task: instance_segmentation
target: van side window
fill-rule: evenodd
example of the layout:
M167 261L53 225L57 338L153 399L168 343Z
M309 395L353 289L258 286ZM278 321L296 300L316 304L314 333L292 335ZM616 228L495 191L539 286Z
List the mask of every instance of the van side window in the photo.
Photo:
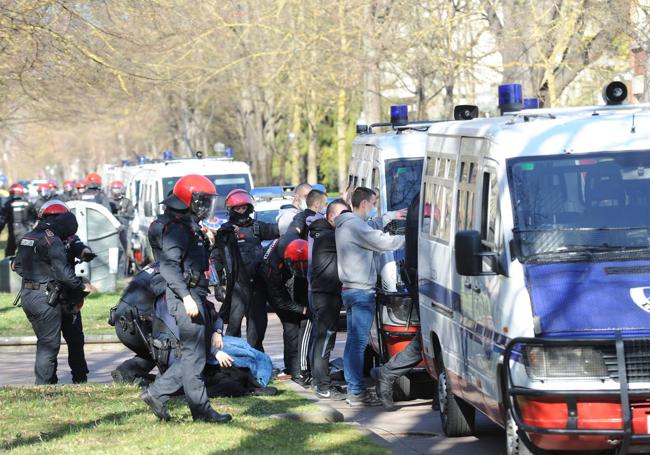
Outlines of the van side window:
M433 186L429 183L424 183L424 202L421 209L422 211L421 216L422 220L422 224L421 231L426 234L430 234L431 219L431 215L433 199Z
M426 165L426 173L424 181L424 196L422 209L422 232L429 234L437 240L447 244L450 240L451 234L451 220L453 197L453 188L456 166L456 160L452 156L444 154L440 156L428 157Z
M493 172L484 172L483 175L482 196L481 209L481 238L490 245L495 245L496 241L495 233L496 229L497 207L497 197L498 187L496 174Z
M457 194L457 200L456 227L457 231L467 230L472 229L474 215L475 189L477 166L476 162L461 161L460 166L460 179Z

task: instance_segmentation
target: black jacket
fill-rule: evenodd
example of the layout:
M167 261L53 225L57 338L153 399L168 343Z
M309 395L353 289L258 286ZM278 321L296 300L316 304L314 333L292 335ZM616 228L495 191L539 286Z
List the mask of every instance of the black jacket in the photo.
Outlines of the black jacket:
M183 216L183 213L167 207L164 212L156 217L150 225L148 231L148 240L151 247L155 262L159 262L162 249L162 235L164 226L171 221L178 219L180 220Z
M247 218L244 220L237 220L232 217L219 229L227 231L235 231L238 253L241 258L241 265L240 274L246 273L249 280L254 278L257 272L259 266L263 260L264 252L262 241L267 240L273 240L279 237L279 232L277 224L273 223L267 223ZM237 251L232 254L237 256ZM236 280L241 278L239 275Z
M137 308L140 314L149 315L153 313L154 304L157 298L166 293L166 283L160 273L160 268L158 263L150 263L137 274L133 278L125 290L120 299L131 307Z
M64 244L59 235L53 231L49 225L41 222L31 231L26 234L22 239L19 246L14 264L15 270L25 281L44 284L55 281L60 283L72 290L83 290L84 286L81 278L75 275L74 267L69 263Z
M208 244L201 231L196 218L188 213L184 217L179 217L165 224L162 230L162 251L160 261L160 273L174 296L180 300L191 294L197 303L204 302L208 292L208 281L204 274L209 269L208 252Z
M291 273L285 265L278 248L280 240L276 240L269 247L265 255L260 274L267 288L267 297L270 305L276 311L284 311L300 315L305 314L305 307L308 303L306 297L306 280L303 278L294 278Z
M311 291L317 293L321 293L340 294L342 285L338 275L337 262L337 256L335 238L335 230L325 218L313 222L309 228L309 235L313 238L312 251L311 274Z

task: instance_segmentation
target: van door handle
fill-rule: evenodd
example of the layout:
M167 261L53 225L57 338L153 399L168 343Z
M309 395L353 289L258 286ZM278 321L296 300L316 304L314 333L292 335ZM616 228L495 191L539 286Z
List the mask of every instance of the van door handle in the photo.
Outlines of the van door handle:
M480 294L481 292L481 288L478 286L473 286L472 289L475 293Z
M467 278L464 283L464 285L467 289L471 289L472 287L472 283L470 279L468 278Z

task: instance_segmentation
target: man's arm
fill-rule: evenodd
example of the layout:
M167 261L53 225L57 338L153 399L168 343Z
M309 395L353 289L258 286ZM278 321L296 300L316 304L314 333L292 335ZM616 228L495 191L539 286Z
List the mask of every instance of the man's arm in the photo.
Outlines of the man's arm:
M68 261L63 243L59 237L55 236L52 236L47 238L47 254L49 255L51 268L53 274L53 278L71 289L84 289L84 285L82 279L76 276L73 268ZM38 250L42 244L42 243L39 243Z
M372 229L366 225L366 228L357 232L354 241L361 247L377 252L393 251L403 248L405 243L405 237L402 235L391 235L380 230L376 229Z
M256 222L260 224L259 225L261 240L274 240L280 236L278 227L278 223L274 223Z

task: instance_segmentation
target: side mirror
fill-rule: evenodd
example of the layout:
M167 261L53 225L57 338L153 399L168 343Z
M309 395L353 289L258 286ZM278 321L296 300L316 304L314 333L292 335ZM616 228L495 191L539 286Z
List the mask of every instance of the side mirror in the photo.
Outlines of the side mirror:
M152 217L153 215L152 202L150 201L145 201L144 204L144 213L146 217Z
M483 248L481 240L480 232L471 230L469 231L460 231L455 234L455 256L457 272L461 275L468 276L497 275L493 272L483 272L482 267L483 257L491 257L496 258L496 253L488 252L483 252Z

